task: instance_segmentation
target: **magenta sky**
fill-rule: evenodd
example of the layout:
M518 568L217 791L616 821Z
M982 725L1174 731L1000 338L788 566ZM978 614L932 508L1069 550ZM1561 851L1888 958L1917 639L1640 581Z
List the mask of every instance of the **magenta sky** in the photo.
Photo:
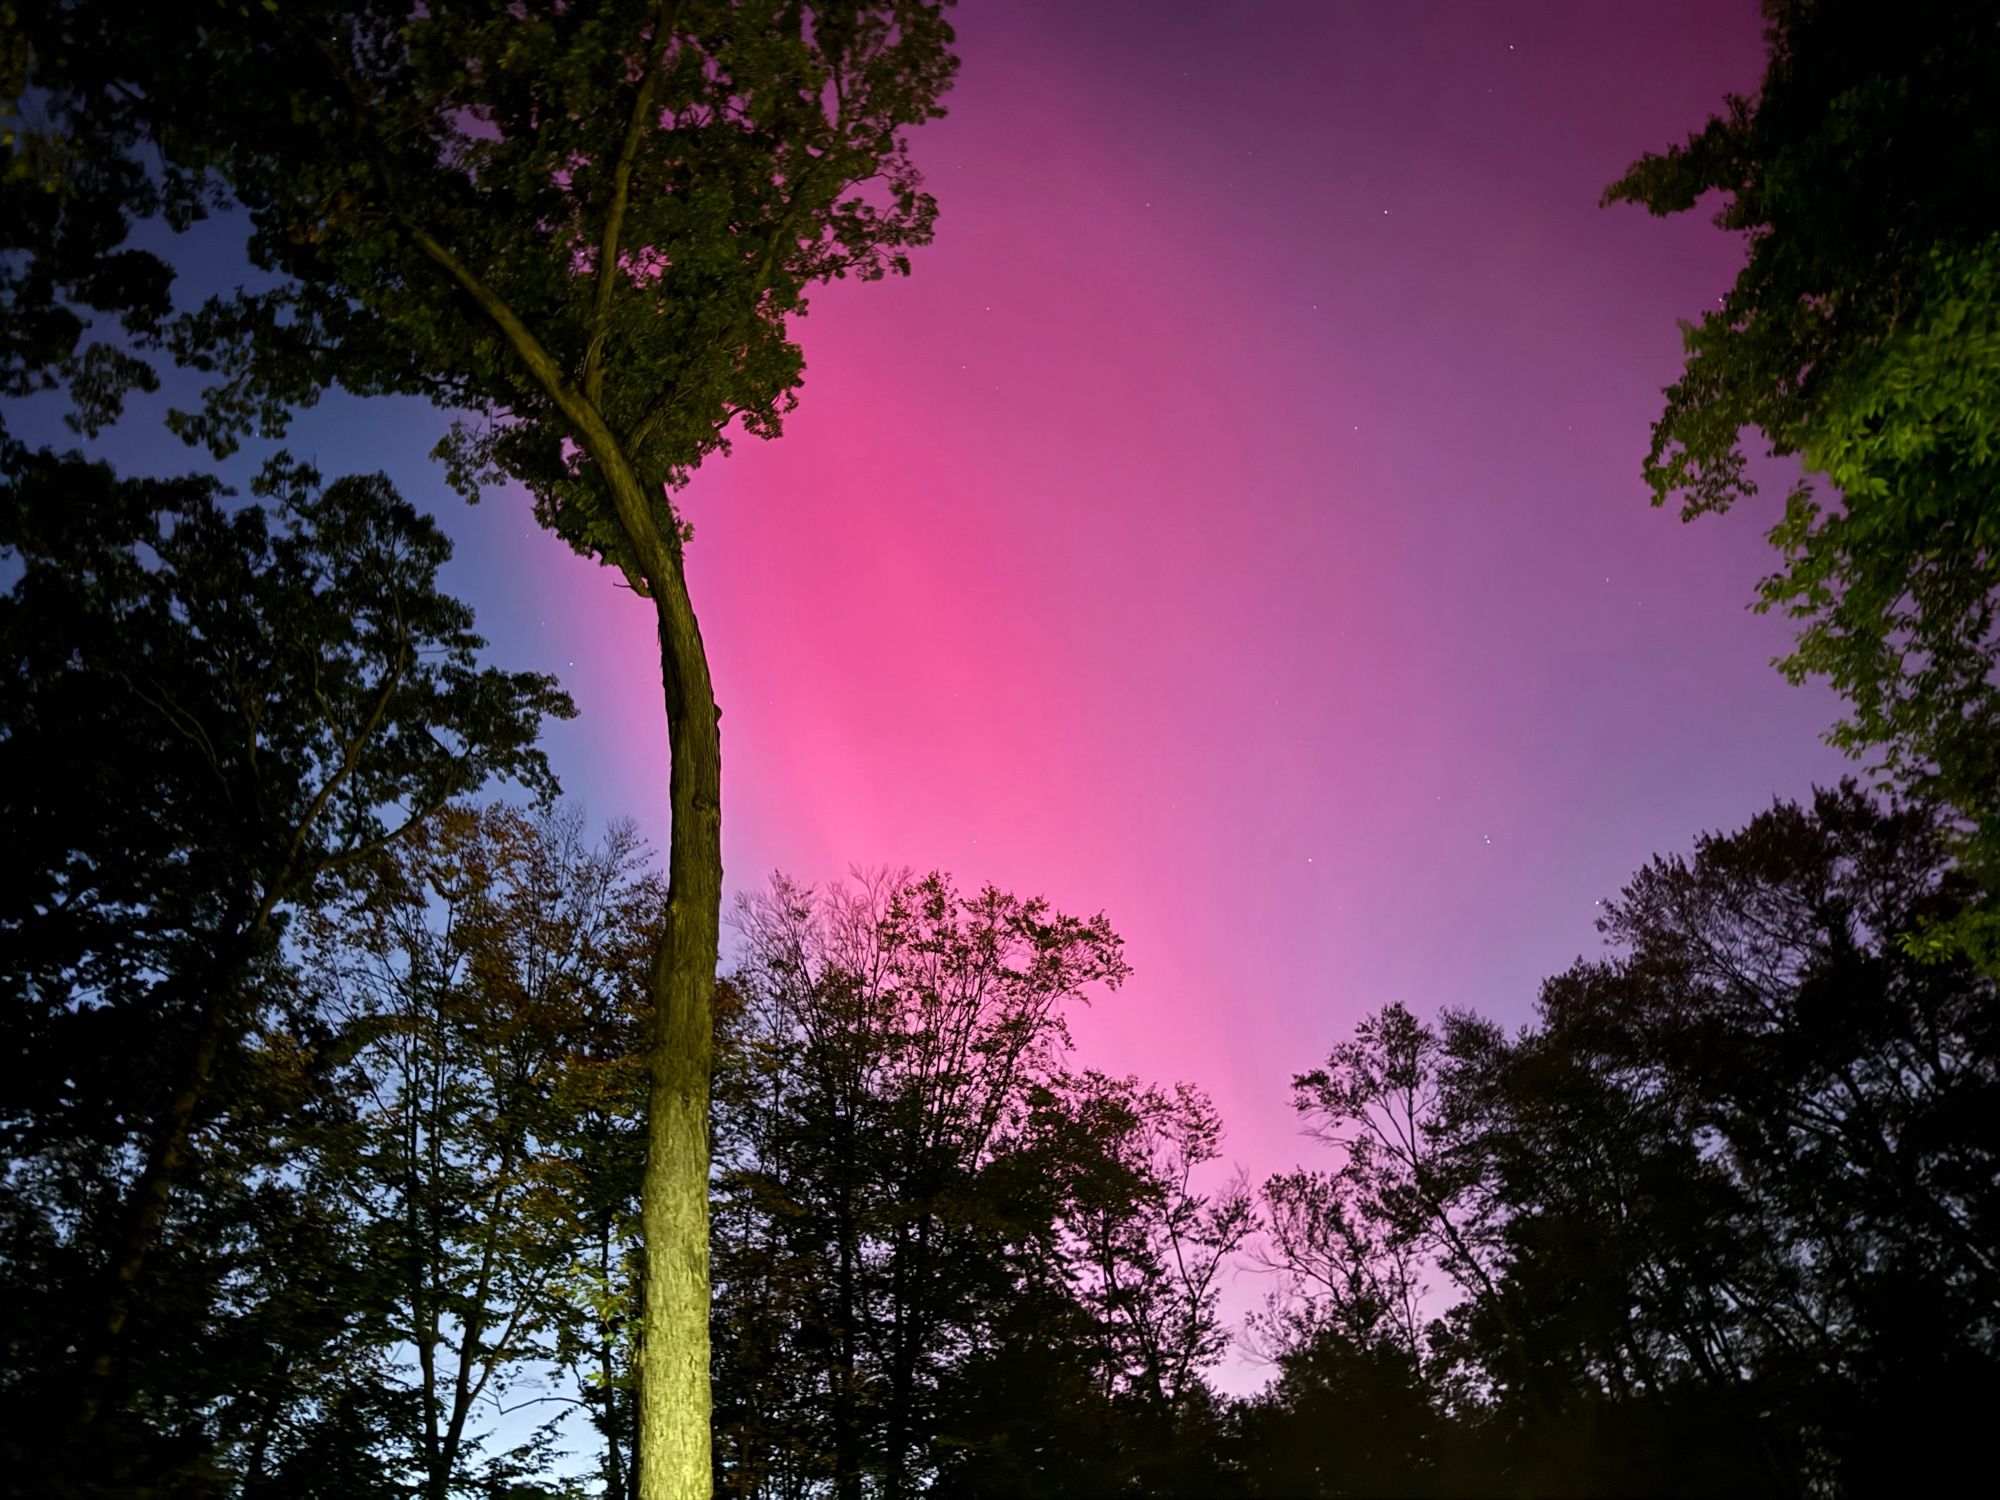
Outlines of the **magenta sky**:
M919 136L943 226L910 280L828 293L805 325L809 380L782 442L745 445L691 488L691 573L724 707L726 863L735 890L779 868L818 881L858 863L938 867L1111 916L1137 976L1076 1027L1087 1062L1206 1086L1226 1111L1233 1152L1259 1173L1298 1155L1284 1088L1364 1011L1392 999L1525 1017L1539 979L1596 946L1592 906L1646 859L1841 770L1819 739L1833 705L1770 671L1784 628L1744 607L1768 561L1758 514L1689 527L1647 506L1637 475L1660 390L1678 367L1676 317L1695 313L1731 279L1737 248L1706 223L1597 208L1598 193L1631 157L1696 127L1725 90L1755 87L1762 45L1751 1L1238 5L986 0L960 10L963 74L947 119ZM662 737L649 613L599 573L520 527L476 565L483 620L534 601L540 657L563 672L585 715L559 742L567 781L597 811L664 824Z
M1629 159L1695 128L1726 91L1754 88L1762 51L1754 0L1351 0L1168 5L1164 0L974 0L960 8L962 83L918 147L944 215L911 280L828 292L805 327L809 380L782 442L747 445L692 486L690 571L724 709L725 854L732 891L780 869L821 881L856 863L935 867L1111 916L1137 977L1075 1027L1086 1063L1204 1085L1224 1109L1232 1155L1259 1176L1302 1159L1285 1089L1366 1011L1390 1000L1526 1019L1539 980L1596 947L1592 906L1645 860L1843 769L1818 739L1834 705L1769 670L1785 630L1744 608L1768 561L1760 513L1686 527L1647 506L1637 473L1660 390L1678 368L1676 317L1698 313L1731 279L1738 248L1699 217L1666 223L1596 202ZM502 660L560 671L584 712L554 740L565 783L599 817L628 813L664 832L664 739L649 611L532 527L520 501L457 508L425 464L435 413L328 402L295 442L332 471L381 465L435 504L462 547L451 582L475 601ZM126 466L186 467L168 439L134 435Z
M1259 1174L1298 1158L1285 1087L1366 1010L1392 999L1525 1018L1539 980L1597 945L1592 907L1644 860L1841 770L1819 739L1833 706L1769 670L1784 628L1744 609L1767 558L1758 514L1689 527L1647 506L1637 473L1660 390L1678 367L1676 324L1728 284L1737 248L1700 218L1665 223L1596 203L1626 161L1695 127L1726 90L1755 87L1762 47L1752 1L1185 5L987 0L960 9L963 74L947 119L919 137L943 224L911 280L826 294L807 324L808 386L781 443L748 444L693 485L691 573L724 707L726 860L732 889L781 868L816 881L858 862L938 867L1111 916L1137 977L1076 1027L1087 1062L1203 1084L1225 1109L1232 1152ZM523 531L516 565L585 717L561 742L568 781L598 810L664 820L660 718L647 610Z
M1768 561L1759 514L1689 527L1647 506L1637 473L1660 390L1678 367L1677 325L1728 285L1738 250L1701 218L1666 223L1596 203L1626 161L1695 127L1726 90L1755 87L1763 48L1752 0L1200 5L988 1L961 8L962 83L919 151L943 208L941 234L908 281L826 294L806 326L809 383L782 442L748 445L693 485L691 573L724 707L726 860L733 890L781 868L820 881L856 862L938 867L1111 916L1137 976L1075 1028L1087 1063L1207 1087L1230 1123L1229 1152L1258 1175L1302 1159L1285 1087L1364 1011L1396 998L1425 1013L1454 1003L1524 1020L1540 979L1597 946L1592 906L1645 860L1843 768L1818 739L1833 705L1770 671L1784 628L1744 608ZM516 567L585 716L561 744L570 786L657 829L666 812L648 612L520 527Z

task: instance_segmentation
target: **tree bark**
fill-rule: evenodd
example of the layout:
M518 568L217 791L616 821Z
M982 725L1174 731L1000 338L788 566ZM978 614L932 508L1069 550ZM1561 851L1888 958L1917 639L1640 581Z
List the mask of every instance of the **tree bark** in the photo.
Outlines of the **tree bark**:
M677 569L653 581L671 753L669 875L666 921L651 966L653 1024L648 1056L650 1078L646 1160L641 1190L645 1275L639 1352L639 1500L709 1500L712 1493L709 1297L709 1109L713 1042L712 993L718 954L721 889L719 717L697 624Z
M719 717L699 626L687 591L678 540L663 530L654 510L655 498L600 408L582 392L522 319L472 268L410 215L403 215L414 244L475 300L574 429L576 441L601 469L608 496L631 555L619 560L633 586L655 603L670 751L669 883L666 919L651 965L650 986L654 1012L650 1042L647 1158L641 1186L644 1286L637 1364L639 1435L636 1450L638 1500L712 1500L708 1234L709 1106L713 1043L712 998L719 943L721 886Z

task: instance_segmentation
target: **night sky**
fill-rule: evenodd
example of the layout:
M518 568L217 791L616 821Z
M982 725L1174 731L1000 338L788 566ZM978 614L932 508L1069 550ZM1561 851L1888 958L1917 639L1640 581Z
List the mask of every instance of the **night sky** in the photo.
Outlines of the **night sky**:
M689 488L690 576L724 711L724 856L732 894L780 869L819 882L858 864L935 868L1110 916L1136 976L1074 1025L1083 1064L1204 1086L1224 1111L1227 1155L1259 1177L1308 1156L1286 1104L1288 1080L1386 1001L1527 1019L1539 980L1598 947L1593 907L1643 862L1847 768L1818 738L1837 713L1830 695L1787 686L1769 666L1787 626L1747 611L1777 505L1691 526L1649 506L1638 475L1651 421L1680 360L1678 327L1729 285L1741 248L1699 214L1663 222L1597 200L1632 157L1681 138L1762 68L1755 0L1177 4L1151 0L975 0L957 13L963 69L946 118L916 136L942 222L910 279L822 293L802 329L810 370L782 441L744 443ZM552 736L558 771L596 819L630 814L664 847L667 760L650 608L535 528L519 495L462 508L424 458L443 421L420 406L330 401L291 440L331 473L383 466L460 540L448 584L473 601L500 663L558 671L583 713ZM145 409L127 423L115 452L127 469L190 467ZM220 256L190 279L234 279Z

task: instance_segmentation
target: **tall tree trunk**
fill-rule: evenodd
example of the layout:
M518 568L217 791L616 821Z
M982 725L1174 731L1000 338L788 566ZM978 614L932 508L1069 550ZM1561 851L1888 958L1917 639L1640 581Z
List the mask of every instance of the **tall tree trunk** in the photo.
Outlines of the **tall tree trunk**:
M282 1410L294 1361L288 1353L281 1360L276 1371L269 1378L245 1464L241 1492L245 1500L255 1500L270 1490L265 1469L278 1418Z
M650 1080L646 1160L641 1192L645 1277L639 1357L639 1500L710 1500L712 1491L709 1297L709 1108L712 1058L712 991L718 955L721 886L719 717L698 627L678 569L654 583L671 754L669 876L666 922L651 967L653 1022L648 1055Z
M719 716L700 632L685 583L678 537L663 530L653 508L662 475L645 482L595 400L577 387L513 309L448 247L412 219L404 219L412 240L476 301L575 429L576 440L598 465L631 557L620 561L634 587L652 598L656 610L671 761L667 919L652 960L647 1157L640 1191L645 1283L637 1358L639 1433L635 1456L638 1500L712 1500L708 1229L709 1107L713 1042L712 995L718 953L721 885Z
M204 1017L187 1077L171 1099L154 1133L144 1168L131 1192L124 1215L125 1227L110 1258L104 1307L86 1369L86 1386L81 1415L86 1430L96 1421L112 1379L138 1281L167 1213L172 1191L189 1151L192 1123L207 1094L208 1085L227 1038L228 1028L219 999Z
M921 1264L914 1265L922 1248L914 1250L906 1226L899 1226L891 1281L892 1313L889 1393L886 1432L884 1495L890 1500L904 1500L911 1491L908 1454L913 1426L916 1363L920 1345L928 1329L915 1304L933 1292Z
M612 1315L600 1317L598 1350L602 1411L598 1421L606 1443L606 1451L602 1467L605 1500L627 1500L630 1488L620 1440L620 1428L623 1418L620 1406ZM611 1261L612 1226L608 1216L601 1227L599 1245L599 1269L607 1287L612 1286Z

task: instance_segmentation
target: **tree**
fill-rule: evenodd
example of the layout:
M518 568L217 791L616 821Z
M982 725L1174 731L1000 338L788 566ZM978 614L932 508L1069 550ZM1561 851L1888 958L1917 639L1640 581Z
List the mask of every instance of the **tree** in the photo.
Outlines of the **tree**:
M1293 1081L1293 1107L1307 1122L1307 1134L1340 1153L1339 1171L1330 1182L1273 1179L1265 1193L1280 1231L1276 1244L1294 1275L1303 1275L1353 1332L1371 1334L1382 1319L1408 1324L1425 1265L1435 1265L1464 1292L1491 1292L1494 1286L1497 1219L1477 1142L1468 1138L1451 1107L1468 1036L1487 1028L1468 1013L1448 1013L1442 1034L1393 1002L1358 1025L1353 1040L1336 1046L1324 1067L1299 1075ZM1377 1263L1366 1271L1351 1264L1357 1250ZM1379 1257L1365 1255L1379 1230L1385 1230Z
M1981 0L1928 0L1898 8L1892 22L1866 0L1765 0L1770 58L1758 97L1737 98L1683 145L1642 159L1605 194L1665 214L1686 211L1713 191L1725 196L1715 222L1748 240L1748 258L1727 296L1685 332L1688 360L1655 427L1645 473L1657 504L1678 495L1684 518L1725 509L1756 493L1740 434L1756 427L1778 457L1796 457L1833 492L1822 496L1809 477L1795 485L1770 536L1785 563L1762 584L1758 606L1801 621L1794 650L1777 664L1791 680L1826 676L1851 710L1829 738L1855 755L1881 754L1883 769L1906 794L1937 796L1968 820L1962 856L1990 890L2000 889L2000 697L1992 672L2000 647L1994 604L2000 572L2000 420L1989 394L2000 379L2000 47L2000 19ZM1932 944L1965 943L2000 964L2000 928L1990 912L1969 915Z
M64 389L72 400L71 424L94 433L117 418L131 389L157 390L158 374L141 351L163 339L172 310L173 267L158 255L128 243L135 220L159 217L180 229L199 219L205 206L198 180L172 163L145 160L129 131L77 134L36 129L36 93L49 85L49 63L10 15L0 16L0 149L6 153L0 164L0 398Z
M1166 1428L1193 1397L1201 1373L1225 1352L1230 1338L1218 1312L1220 1273L1257 1224L1248 1189L1239 1179L1216 1193L1198 1192L1194 1178L1220 1156L1222 1118L1202 1091L1184 1082L1171 1091L1090 1071L1058 1078L1037 1104L1025 1130L1044 1139L1062 1191L1057 1219L1068 1240L1072 1292L1100 1331L1101 1377L1109 1394L1139 1394Z
M245 1495L391 1500L392 1433L409 1420L386 1369L391 1323L381 1275L333 1184L295 1155L300 1120L340 1114L344 1100L332 1054L287 966L272 963L255 974L254 1027L219 1065L117 1342L117 1364L86 1442L74 1430L83 1382L76 1365L103 1302L106 1255L125 1227L121 1216L148 1121L135 1115L171 1080L174 1055L152 1061L145 1048L174 1034L144 1015L98 1013L73 1025L30 1033L31 1052L11 1073L1 1114L9 1172L0 1203L0 1287L13 1310L0 1337L0 1394L10 1413L0 1448L14 1491L55 1496L209 1495L226 1485ZM23 1040L10 1007L7 1042ZM58 1087L30 1087L51 1071Z
M1083 921L990 888L962 897L946 878L884 875L819 894L781 880L739 913L746 948L734 985L743 998L743 1082L731 1088L740 1115L725 1121L724 1217L718 1238L732 1282L717 1314L738 1357L735 1419L817 1447L838 1495L858 1495L871 1472L892 1497L915 1492L935 1426L941 1378L1014 1283L1007 1252L1037 1219L996 1167L1037 1083L1048 1080L1068 1040L1062 1009L1127 974L1115 935L1101 916Z
M550 679L478 666L471 611L436 587L450 545L377 475L322 484L312 471L280 460L258 486L277 508L224 508L212 480L118 481L106 467L12 448L0 492L0 547L20 571L0 605L0 814L13 854L0 881L0 993L8 1039L37 1065L11 1074L4 1110L12 1156L40 1159L61 1257L72 1263L69 1337L85 1366L73 1381L48 1349L40 1366L76 1402L70 1417L91 1442L118 1384L125 1337L183 1178L201 1165L197 1136L276 1086L244 1047L288 985L278 942L293 911L324 899L346 871L419 827L452 798L499 776L553 788L536 740L542 716L571 710Z
M1597 1025L1565 1026L1575 988L1616 978L1606 969L1582 965L1543 988L1543 1025L1509 1039L1494 1027L1459 1029L1450 1108L1483 1164L1487 1193L1500 1209L1500 1273L1491 1289L1459 1306L1433 1341L1433 1360L1459 1366L1461 1383L1485 1387L1485 1426L1511 1450L1537 1488L1604 1493L1788 1493L1803 1463L1757 1415L1759 1405L1777 1399L1755 1353L1757 1309L1770 1307L1778 1290L1739 1181L1713 1154L1683 1091L1661 1087L1608 1015Z
M1284 1288L1269 1298L1263 1312L1251 1314L1251 1328L1274 1358L1330 1334L1358 1350L1387 1345L1416 1360L1423 1348L1422 1298L1428 1289L1420 1239L1392 1227L1350 1159L1334 1172L1302 1168L1269 1177L1261 1190L1267 1241L1257 1254L1262 1268L1280 1275Z
M1227 1344L1217 1307L1221 1271L1252 1225L1247 1193L1233 1183L1209 1192L1199 1182L1219 1153L1220 1119L1201 1092L1066 1070L1066 1008L1127 973L1111 930L990 889L963 897L942 877L881 876L815 893L781 881L741 910L745 946L718 1100L717 1332L721 1484L729 1494L791 1497L828 1485L836 1495L1178 1493L1175 1473L1216 1414L1202 1375Z
M109 0L80 0L15 19L28 70L62 139L147 142L179 167L226 188L250 217L252 261L284 278L277 287L216 300L174 323L166 342L179 358L221 375L202 411L177 418L182 433L227 448L246 429L273 431L323 387L414 393L470 415L440 447L465 492L505 477L528 488L540 519L578 550L615 566L656 611L671 754L668 914L655 967L641 1396L647 1496L708 1494L707 1116L720 893L720 743L715 696L683 566L687 535L670 495L732 429L775 435L803 371L787 327L816 283L907 270L906 250L929 240L936 211L906 153L907 128L936 116L955 64L939 0L624 0L585 7L556 3L211 5L138 17Z
M1203 1376L1228 1343L1218 1308L1221 1272L1254 1224L1242 1185L1203 1186L1219 1154L1220 1118L1201 1091L1068 1070L1065 1009L1126 977L1116 938L1101 917L1084 922L991 889L963 897L942 877L881 876L815 893L780 881L740 913L746 942L718 1107L717 1334L723 1488L736 1495L792 1496L830 1484L835 1494L1078 1495L1208 1493L1197 1448L1220 1420Z
M1244 1452L1234 1492L1290 1500L1351 1495L1396 1496L1456 1493L1439 1469L1449 1424L1413 1352L1387 1340L1357 1341L1330 1324L1303 1334L1276 1355L1277 1379L1236 1411L1235 1435ZM1488 1470L1478 1493L1496 1493L1495 1472Z
M1765 1252L1742 1262L1742 1342L1782 1394L1776 1402L1848 1488L1865 1493L1898 1481L1938 1484L1958 1465L2000 1376L2000 1286L1992 1250L2000 1179L2000 1053L1991 982L1962 959L1915 962L1894 935L1952 919L1976 893L1951 863L1945 831L1927 810L1877 806L1850 785L1818 792L1809 808L1781 803L1734 834L1699 840L1692 858L1655 861L1606 910L1607 931L1629 952L1616 986L1553 983L1544 1001L1553 1035L1596 1035L1623 1067L1678 1102L1709 1159L1724 1165L1749 1217L1749 1242Z
M1299 1079L1294 1098L1344 1155L1337 1169L1273 1180L1271 1258L1294 1284L1276 1388L1245 1415L1305 1492L1377 1457L1305 1442L1295 1423L1307 1409L1375 1411L1446 1488L1473 1458L1528 1493L1870 1493L1900 1481L1934 1488L1968 1461L1980 1411L2000 1386L2000 1284L1994 1280L1991 1226L2000 1219L1999 1055L1991 983L1963 958L1919 962L1894 935L1954 915L1970 894L1934 811L1875 804L1851 784L1763 812L1741 831L1699 839L1691 856L1656 859L1604 908L1611 956L1577 965L1543 985L1535 1023L1515 1034L1461 1013L1434 1027L1393 1006L1364 1022L1324 1069ZM1403 1287L1408 1246L1449 1274L1457 1300L1433 1303L1421 1350L1408 1347L1386 1288Z
M414 1420L398 1429L402 1463L430 1500L516 1474L551 1437L560 1413L524 1444L473 1469L481 1405L496 1403L530 1371L600 1341L594 1304L575 1295L576 1272L608 1216L628 1220L637 1185L622 1152L604 1153L598 1123L630 1114L643 1092L632 1018L639 1017L661 904L657 878L644 870L645 851L628 826L614 827L597 849L585 845L578 816L456 806L372 863L367 882L305 923L306 970L322 1017L347 1068L354 1115L331 1130L301 1129L297 1145L342 1199L356 1235L393 1274L394 1338L415 1351Z

